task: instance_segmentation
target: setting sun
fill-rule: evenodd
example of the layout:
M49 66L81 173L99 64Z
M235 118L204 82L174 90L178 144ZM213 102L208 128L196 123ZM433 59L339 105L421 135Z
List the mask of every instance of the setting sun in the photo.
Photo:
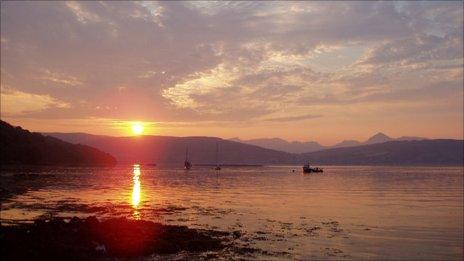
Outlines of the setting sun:
M0 0L0 236L2 260L95 259L180 259L284 259L460 260L464 261L464 0L330 1L191 1L4 1Z
M138 122L132 124L132 130L133 134L138 135L142 134L144 130L144 127L142 123Z

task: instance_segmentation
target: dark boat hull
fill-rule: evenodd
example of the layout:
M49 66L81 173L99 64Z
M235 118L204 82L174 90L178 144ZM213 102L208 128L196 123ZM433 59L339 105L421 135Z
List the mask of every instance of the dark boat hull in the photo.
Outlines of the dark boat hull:
M323 169L317 168L311 168L303 167L303 172L306 173L319 173L323 172Z
M189 161L185 161L184 163L184 167L186 170L190 170L192 166L192 165Z

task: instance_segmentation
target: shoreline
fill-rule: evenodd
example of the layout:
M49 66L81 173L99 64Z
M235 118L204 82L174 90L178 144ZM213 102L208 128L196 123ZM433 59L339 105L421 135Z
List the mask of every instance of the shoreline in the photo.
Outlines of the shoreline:
M191 229L185 226L165 225L151 221L135 220L123 218L114 218L101 221L93 215L84 219L76 217L66 220L61 218L43 219L37 219L31 224L24 224L13 226L1 226L2 256L8 260L15 259L47 259L51 257L66 260L78 260L131 257L133 258L147 256L154 254L176 254L184 251L190 253L199 253L211 251L220 251L227 247L229 242L229 233L220 231Z
M210 229L196 229L181 225L169 225L143 220L128 219L124 217L120 218L98 219L95 215L84 218L73 217L69 218L63 218L37 219L32 223L8 226L0 225L0 252L6 260L56 259L63 260L88 260L129 259L152 258L189 260L190 259L216 259L220 258L233 259L238 257L246 259L256 258L256 255L272 257L290 257L289 253L271 252L265 251L238 243L242 234L239 230L229 232Z

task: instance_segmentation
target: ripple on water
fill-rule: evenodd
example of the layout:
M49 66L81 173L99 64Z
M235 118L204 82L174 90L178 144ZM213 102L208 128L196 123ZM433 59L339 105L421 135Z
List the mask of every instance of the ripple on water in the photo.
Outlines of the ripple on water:
M430 258L435 259L462 258L463 230L463 168L385 167L356 167L326 166L323 175L303 175L291 172L292 167L225 168L218 174L207 168L197 168L190 172L173 169L160 169L151 167L139 166L138 172L132 167L118 167L113 169L91 168L53 168L2 173L2 186L19 188L2 201L2 223L30 220L42 216L59 216L63 217L97 215L101 217L128 217L199 228L229 231L240 245L241 256L313 259L324 258L341 259L345 258L356 259L362 258L389 259L405 258L414 259ZM134 194L138 201L134 205Z

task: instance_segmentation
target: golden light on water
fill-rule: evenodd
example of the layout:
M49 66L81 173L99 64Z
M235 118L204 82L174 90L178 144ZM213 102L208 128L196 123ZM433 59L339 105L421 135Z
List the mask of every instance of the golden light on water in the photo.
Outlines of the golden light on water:
M138 212L138 208L141 201L141 186L140 177L141 173L139 164L134 164L133 167L133 186L131 200L132 206L134 209L134 215L133 213L134 218L139 219L140 219L140 213Z

